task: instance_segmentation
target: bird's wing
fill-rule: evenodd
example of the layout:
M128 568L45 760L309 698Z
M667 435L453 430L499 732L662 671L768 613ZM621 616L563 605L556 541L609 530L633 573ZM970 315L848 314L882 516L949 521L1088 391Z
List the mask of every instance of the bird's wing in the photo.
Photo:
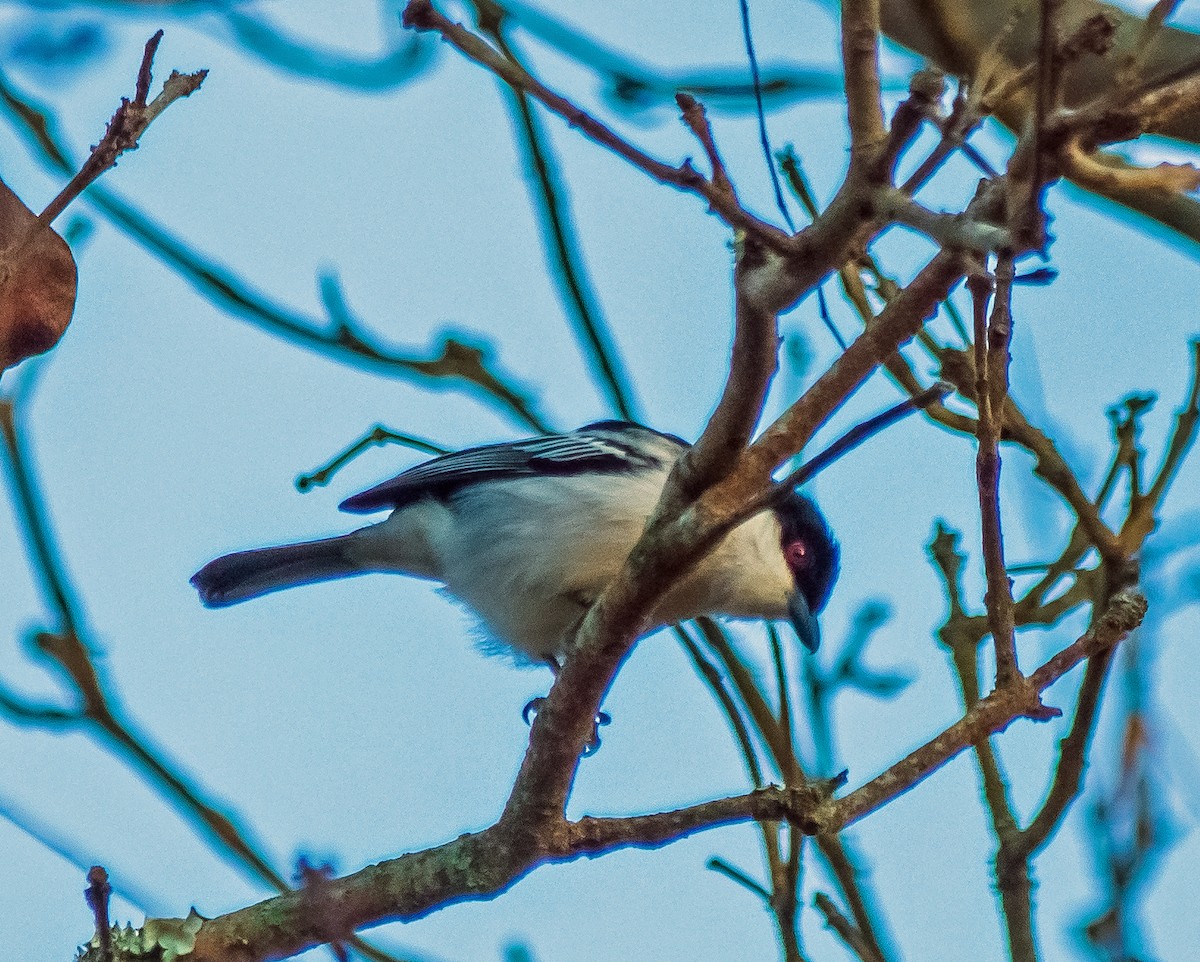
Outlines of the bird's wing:
M513 442L472 448L442 456L414 467L387 481L345 500L339 507L346 512L365 513L398 508L426 497L444 498L465 487L479 482L537 476L637 470L660 466L673 460L682 442L646 428L614 422L601 422L568 434L550 435Z

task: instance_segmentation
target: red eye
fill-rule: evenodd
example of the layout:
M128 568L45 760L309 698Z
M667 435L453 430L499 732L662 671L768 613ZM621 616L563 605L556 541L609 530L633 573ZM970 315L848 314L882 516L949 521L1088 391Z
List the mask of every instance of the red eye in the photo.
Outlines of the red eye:
M800 540L791 542L785 546L784 550L785 558L789 566L794 570L802 569L808 566L810 562L809 550L806 543Z

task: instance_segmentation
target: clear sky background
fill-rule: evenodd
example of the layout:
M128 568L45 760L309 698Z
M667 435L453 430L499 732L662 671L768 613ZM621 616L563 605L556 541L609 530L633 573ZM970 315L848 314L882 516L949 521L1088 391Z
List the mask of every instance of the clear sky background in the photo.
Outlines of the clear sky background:
M72 209L93 227L77 248L81 280L74 324L42 366L28 416L30 443L55 530L109 678L144 734L244 823L285 874L302 854L345 872L488 825L499 813L527 740L520 707L548 688L550 675L479 655L470 617L426 583L380 575L301 589L215 613L201 608L187 579L203 563L228 550L349 530L337 502L419 459L401 447L370 451L324 488L300 495L292 484L377 422L454 447L520 436L526 430L473 396L351 369L277 338L214 305L83 201ZM383 342L422 355L449 329L492 341L495 363L561 428L611 415L571 333L553 283L502 91L483 70L431 43L432 65L405 86L366 92L293 76L244 52L216 12L0 4L0 60L10 81L52 109L78 158L100 135L120 95L129 95L146 37L165 28L155 72L211 68L201 92L171 107L103 183L195 249L295 312L322 317L317 276L335 272L352 309ZM1050 193L1056 283L1018 292L1013 389L1095 489L1109 456L1105 408L1133 390L1161 392L1143 440L1154 460L1188 382L1188 339L1197 336L1195 253L1058 187ZM932 637L946 604L925 552L936 517L964 531L974 603L982 596L972 444L914 418L876 438L811 486L842 544L843 574L822 625L835 645L864 601L886 600L893 614L870 648L873 665L906 671L915 681L890 702L847 694L836 706L839 764L860 785L960 714L947 659ZM777 958L773 925L749 894L703 866L713 854L760 875L756 831L746 826L705 833L655 853L626 852L536 871L496 901L452 906L418 922L374 931L381 944L420 959L485 962L520 942L540 961ZM694 439L721 388L731 333L730 236L696 199L662 188L553 119L546 120L591 278L648 424ZM0 807L48 833L136 896L114 903L115 916L221 914L271 894L209 849L169 805L90 738L18 728L0 718ZM1003 958L976 768L965 756L850 833L871 866L887 928L903 956L928 962ZM583 764L571 805L573 815L652 812L746 789L743 767L723 720L677 644L666 632L643 641L610 693L603 750ZM1200 732L1195 604L1176 604L1143 633L1153 653L1154 730L1173 839L1144 902L1148 958L1194 960ZM654 70L745 69L737 2L689 5L587 0L543 6L555 18ZM0 818L0 944L9 959L61 960L92 931L81 870L12 822ZM1039 932L1048 960L1081 959L1073 930L1097 901L1084 818L1076 812L1038 864ZM0 672L6 684L50 700L59 689L19 640L47 617L11 512L0 511ZM591 74L521 31L514 35L541 75L661 158L674 162L697 152L671 105L614 114ZM392 6L298 1L247 5L302 41L364 55L398 41ZM836 68L837 37L830 9L783 0L750 5L762 64ZM773 108L774 144L794 143L821 199L828 200L846 165L845 123L834 96ZM1009 557L1017 563L1052 557L1067 522L1015 452L1005 460ZM716 137L746 203L777 219L752 113L712 109ZM1000 740L1022 812L1038 803L1060 727L1021 723ZM809 366L784 370L769 404L777 412L837 354L810 298L783 319L809 348ZM0 176L37 210L61 187L9 127L0 128ZM1200 529L1200 468L1192 461L1167 499L1167 535L1194 546ZM38 64L26 41L94 24L100 45L73 64ZM896 389L877 376L832 420L823 438L898 400ZM875 248L891 272L910 277L932 248L894 229ZM1193 552L1147 585L1153 597L1184 599L1198 560ZM1079 620L1022 640L1022 662L1031 666L1075 636ZM955 160L932 196L951 209L973 190L976 173ZM810 907L803 928L813 959L846 957ZM1112 725L1102 727L1089 787L1111 784ZM977 146L998 164L1007 156L1004 135L986 131ZM857 322L831 286L833 318L848 335ZM738 628L749 652L767 653L760 627ZM806 901L829 886L815 866L804 883ZM1076 674L1051 691L1050 703L1068 705ZM889 55L892 76L905 79L908 60Z

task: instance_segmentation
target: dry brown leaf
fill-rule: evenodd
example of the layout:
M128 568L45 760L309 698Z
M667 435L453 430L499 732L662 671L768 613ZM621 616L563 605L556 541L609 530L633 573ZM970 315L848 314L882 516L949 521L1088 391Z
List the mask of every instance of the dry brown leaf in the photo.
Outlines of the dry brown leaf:
M75 304L77 276L74 259L67 243L48 226L40 223L36 215L0 179L0 372L26 358L47 351L57 343L69 325Z

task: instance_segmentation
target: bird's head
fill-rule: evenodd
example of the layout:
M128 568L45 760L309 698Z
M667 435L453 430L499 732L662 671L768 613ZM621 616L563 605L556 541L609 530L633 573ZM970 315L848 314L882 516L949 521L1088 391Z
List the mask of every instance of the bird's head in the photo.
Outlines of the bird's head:
M839 548L817 506L808 498L792 491L773 506L781 527L781 550L794 579L794 589L789 599L789 616L802 643L811 651L817 650L820 639L817 617L828 600L839 571Z

